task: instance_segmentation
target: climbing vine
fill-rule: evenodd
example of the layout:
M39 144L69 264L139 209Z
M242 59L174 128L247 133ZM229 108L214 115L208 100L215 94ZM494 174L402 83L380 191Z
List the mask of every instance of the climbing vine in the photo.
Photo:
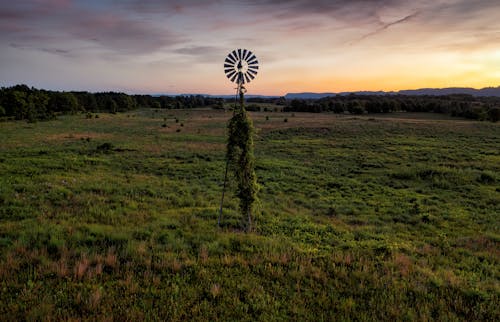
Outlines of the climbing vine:
M233 172L237 183L237 195L240 200L239 204L243 222L247 221L247 231L252 230L252 217L253 205L257 198L258 186L254 168L255 162L253 150L253 135L254 131L252 121L249 117L242 103L240 108L236 110L228 125L228 132L227 155L228 165Z

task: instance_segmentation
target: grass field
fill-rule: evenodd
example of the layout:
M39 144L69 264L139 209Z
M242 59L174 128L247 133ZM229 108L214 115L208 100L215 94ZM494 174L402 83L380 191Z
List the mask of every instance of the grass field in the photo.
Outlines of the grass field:
M242 232L237 200L230 192L226 198L221 229L216 226L224 172L225 128L230 113L208 110L139 110L124 114L100 114L98 118L86 119L84 115L62 116L57 120L32 124L21 122L0 123L0 320L88 319L93 320L246 320L253 321L296 320L301 321L374 320L499 321L500 283L500 124L453 119L433 114L399 114L351 117L330 114L254 113L256 168L260 189L253 234Z

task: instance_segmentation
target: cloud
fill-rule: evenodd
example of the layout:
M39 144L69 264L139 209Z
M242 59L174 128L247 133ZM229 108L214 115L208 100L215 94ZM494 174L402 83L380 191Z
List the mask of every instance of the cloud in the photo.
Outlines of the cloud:
M78 56L75 50L61 49L62 48L52 47L33 47L28 45L24 45L15 43L11 43L9 46L16 49L23 50L27 50L29 51L36 50L60 56L69 57L76 57Z
M155 26L148 22L131 19L115 14L88 14L77 18L74 23L65 22L68 26L68 32L78 39L99 44L103 48L118 52L124 54L133 54L150 53L167 46L176 44L182 41L181 37L167 30Z
M314 0L310 1L302 0L294 0L290 1L280 0L277 1L263 0L253 2L252 6L256 7L260 7L262 12L267 12L280 19L293 19L305 17L309 17L312 15L324 17L339 21L348 22L352 22L357 21L362 24L368 22L374 22L378 21L377 13L380 8L401 3L401 1L393 0L353 0L349 1L345 0Z
M419 12L415 12L415 13L406 16L393 22L389 23L388 23L377 29L376 30L364 35L356 41L354 42L359 42L363 40L376 35L382 32L395 25L401 24L406 22L418 16Z
M10 32L0 34L0 40L12 42L26 49L31 48L57 54L67 55L70 50L62 49L48 49L64 43L83 42L93 44L93 48L112 52L123 55L134 54L147 54L182 42L183 40L181 36L152 21L100 7L93 9L89 7L82 8L77 4L68 0L53 0L47 1L31 0L4 8L0 8L1 28Z
M179 54L192 57L195 61L200 62L211 62L216 61L225 54L225 49L220 47L210 46L188 46L173 50L173 52Z
M174 50L174 52L181 54L198 56L199 55L204 56L202 55L219 54L221 51L221 49L217 47L211 46L188 46L190 47L185 47Z
M113 2L114 6L126 9L136 13L156 14L160 14L164 16L168 16L180 14L187 14L204 10L213 5L218 5L220 10L221 7L232 3L231 1L217 0L172 0L168 1L160 0L114 0Z

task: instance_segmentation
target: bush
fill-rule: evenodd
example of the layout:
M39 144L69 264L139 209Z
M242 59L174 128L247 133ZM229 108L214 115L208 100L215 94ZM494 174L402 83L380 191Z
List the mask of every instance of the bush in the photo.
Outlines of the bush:
M99 152L108 152L112 151L114 147L113 144L109 143L110 142L106 142L102 144L98 146L97 146L96 150Z
M260 106L256 104L251 104L247 106L246 109L248 111L254 111L259 112L260 110Z

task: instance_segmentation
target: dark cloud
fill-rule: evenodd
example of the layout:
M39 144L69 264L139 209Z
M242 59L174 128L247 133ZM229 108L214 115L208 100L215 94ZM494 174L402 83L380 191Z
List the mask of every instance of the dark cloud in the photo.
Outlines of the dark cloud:
M116 7L124 8L137 13L156 14L167 16L178 14L185 14L198 11L201 9L205 9L213 5L219 5L219 9L223 6L231 5L233 2L222 0L172 0L168 1L158 0L114 0L113 2Z
M311 16L310 15L321 16L341 21L357 22L363 24L367 22L378 22L378 10L384 7L401 4L402 0L353 0L349 1L345 0L314 0L310 1L304 0L295 0L289 1L279 0L277 1L263 0L252 1L250 5L261 9L262 12L267 12L280 19L292 19Z
M78 40L93 43L98 48L120 54L135 54L150 53L165 47L180 43L182 40L180 36L149 21L116 11L100 7L93 10L89 7L83 8L68 0L52 0L46 1L32 0L25 1L20 4L15 3L7 8L0 6L0 15L1 19L0 26L4 32L0 33L0 40L13 42L24 48L31 48L53 53L67 55L67 50L46 50L46 48L52 48L51 43L73 43Z
M68 23L68 33L79 39L99 44L103 48L126 54L131 54L150 53L167 46L179 43L182 39L175 34L164 29L155 26L145 21L130 19L126 17L115 14L94 14L81 16L75 19L74 23Z
M10 47L21 50L30 50L28 51L36 50L56 55L60 56L69 57L77 57L78 55L79 54L75 50L71 50L54 47L33 47L29 45L25 45L14 43L10 43Z

